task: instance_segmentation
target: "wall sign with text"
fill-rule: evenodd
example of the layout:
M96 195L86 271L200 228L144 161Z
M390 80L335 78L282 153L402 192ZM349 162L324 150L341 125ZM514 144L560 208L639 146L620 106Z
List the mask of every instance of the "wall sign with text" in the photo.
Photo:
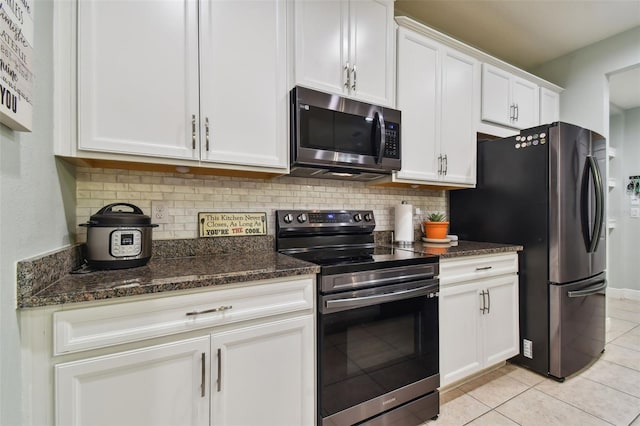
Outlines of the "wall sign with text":
M31 131L32 126L33 51L34 31L33 12L34 0L0 0L0 123L4 124L13 130L24 131Z
M246 213L234 212L199 212L198 217L199 237L222 237L265 235L267 234L266 213L260 213L250 212Z

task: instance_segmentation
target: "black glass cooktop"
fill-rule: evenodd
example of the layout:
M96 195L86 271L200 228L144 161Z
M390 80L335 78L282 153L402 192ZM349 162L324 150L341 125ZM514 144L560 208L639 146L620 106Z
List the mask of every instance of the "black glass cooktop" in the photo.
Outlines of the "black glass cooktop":
M424 253L416 253L410 250L384 245L376 245L371 247L338 249L334 248L324 250L320 249L292 254L290 255L300 259L314 263L322 267L322 274L334 274L348 272L354 272L371 269L376 269L387 268L438 262L438 256Z

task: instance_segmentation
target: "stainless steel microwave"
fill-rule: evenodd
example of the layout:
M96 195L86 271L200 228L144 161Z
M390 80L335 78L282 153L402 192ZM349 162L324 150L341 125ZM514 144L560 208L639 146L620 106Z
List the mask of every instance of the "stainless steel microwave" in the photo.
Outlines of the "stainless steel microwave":
M401 116L400 111L366 103L301 87L295 87L291 92L291 175L297 176L331 178L345 178L359 180L374 180L401 169L401 134L400 130Z

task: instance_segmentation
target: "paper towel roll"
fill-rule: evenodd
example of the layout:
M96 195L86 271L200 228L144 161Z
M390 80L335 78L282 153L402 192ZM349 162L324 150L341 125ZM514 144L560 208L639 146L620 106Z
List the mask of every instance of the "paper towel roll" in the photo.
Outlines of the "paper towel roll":
M395 242L408 243L413 242L414 238L413 219L413 209L412 205L403 203L395 206Z

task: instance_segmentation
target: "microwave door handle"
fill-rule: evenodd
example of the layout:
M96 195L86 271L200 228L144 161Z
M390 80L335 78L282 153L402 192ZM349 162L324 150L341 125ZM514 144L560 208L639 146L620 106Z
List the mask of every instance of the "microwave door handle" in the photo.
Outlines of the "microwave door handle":
M375 131L380 132L379 134L380 140L378 154L376 161L376 164L381 165L383 157L386 143L386 138L385 123L382 114L376 112L374 116L374 121L376 122Z

